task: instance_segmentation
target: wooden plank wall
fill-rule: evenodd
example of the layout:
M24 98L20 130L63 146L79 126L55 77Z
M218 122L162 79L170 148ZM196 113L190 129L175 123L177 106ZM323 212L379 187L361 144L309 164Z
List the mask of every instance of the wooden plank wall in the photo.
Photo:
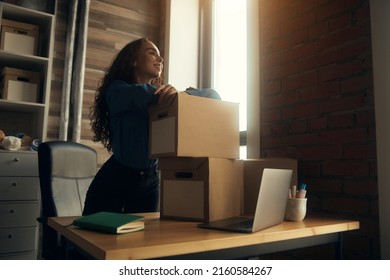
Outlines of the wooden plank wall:
M92 132L90 128L89 112L94 100L95 91L102 76L114 57L124 45L133 40L143 37L147 37L157 44L162 54L164 43L165 0L128 0L124 1L120 0L91 0L90 5L85 72L82 123L81 142L90 146L97 150L99 157L99 164L102 164L110 155L104 150L101 144L92 142ZM53 70L52 91L51 96L47 140L53 140L58 139L59 135L62 88L63 73L65 56L66 32L68 17L68 0L58 0L57 15Z

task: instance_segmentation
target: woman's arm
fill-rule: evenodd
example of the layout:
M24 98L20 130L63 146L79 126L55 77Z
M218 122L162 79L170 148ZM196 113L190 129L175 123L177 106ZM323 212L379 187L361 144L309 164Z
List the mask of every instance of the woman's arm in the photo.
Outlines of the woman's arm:
M150 105L158 102L158 97L155 93L156 87L149 84L135 84L131 85L126 83L122 81L114 81L107 89L106 98L111 115L120 114L127 111L138 111L147 113L147 110Z

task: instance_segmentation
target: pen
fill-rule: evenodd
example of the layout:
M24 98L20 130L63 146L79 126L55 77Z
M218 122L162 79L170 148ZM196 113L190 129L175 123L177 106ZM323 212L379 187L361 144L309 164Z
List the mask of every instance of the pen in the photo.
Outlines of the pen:
M304 183L300 183L299 188L298 194L298 198L305 198L306 194L306 186L308 186Z
M298 198L305 198L306 194L306 190L305 189L301 189L298 194Z
M292 194L292 198L296 198L296 190L297 192L296 187L297 189L296 185L293 185L292 188L292 192L291 190Z

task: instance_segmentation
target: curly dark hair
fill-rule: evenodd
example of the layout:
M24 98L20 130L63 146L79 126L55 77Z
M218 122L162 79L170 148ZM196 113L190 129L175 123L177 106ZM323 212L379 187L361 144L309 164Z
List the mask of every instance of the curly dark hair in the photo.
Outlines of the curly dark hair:
M127 83L131 84L135 83L134 63L136 59L139 50L144 43L150 41L146 38L141 38L127 44L127 45L122 48L113 61L111 65L106 71L104 76L100 81L95 95L94 104L91 108L89 115L91 122L90 122L94 135L92 140L95 142L101 142L106 149L110 152L112 152L109 123L109 113L105 95L106 89L111 82L115 80L121 80ZM162 84L160 78L153 80L152 84L158 85Z

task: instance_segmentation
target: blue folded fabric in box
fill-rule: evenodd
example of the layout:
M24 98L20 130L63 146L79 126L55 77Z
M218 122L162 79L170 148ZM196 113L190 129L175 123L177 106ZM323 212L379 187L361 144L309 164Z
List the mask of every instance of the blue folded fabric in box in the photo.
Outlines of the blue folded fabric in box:
M191 95L203 97L210 98L214 99L221 100L221 99L220 95L213 89L209 88L202 89L188 88L184 91Z

